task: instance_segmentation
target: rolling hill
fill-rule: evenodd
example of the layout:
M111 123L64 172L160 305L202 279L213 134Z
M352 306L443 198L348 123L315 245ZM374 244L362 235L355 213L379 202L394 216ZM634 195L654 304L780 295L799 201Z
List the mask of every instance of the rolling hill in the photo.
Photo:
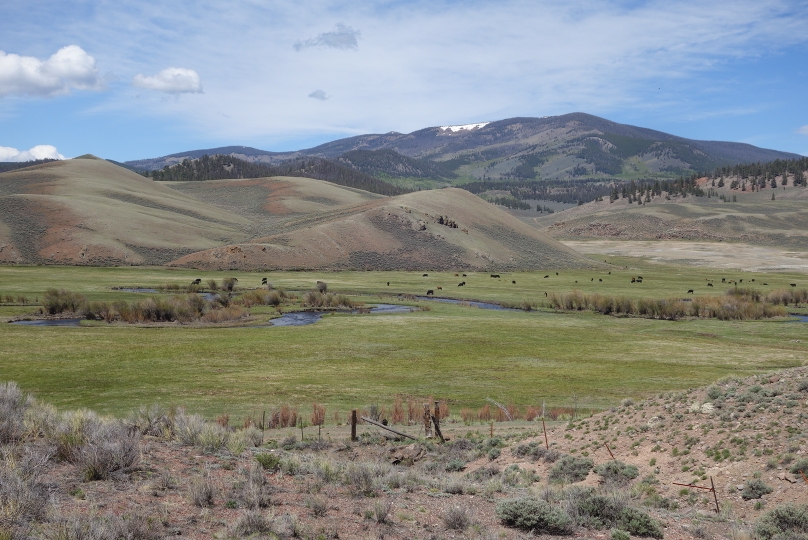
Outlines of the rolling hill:
M339 207L328 213L308 214L284 223L285 231L249 241L190 254L173 261L172 265L209 269L303 269L426 270L502 270L591 267L597 264L481 199L463 190L449 188L369 201L350 207Z
M448 189L386 197L318 180L288 177L192 182L157 182L103 160L89 156L83 159L52 162L0 174L0 262L8 264L125 265L168 264L206 268L274 269L310 268L327 269L529 269L590 266L594 263L491 204L463 190Z
M672 177L734 164L797 158L795 154L764 149L741 143L692 140L645 128L621 124L583 113L572 113L566 115L536 118L514 118L465 126L430 127L407 134L395 133L361 135L333 141L313 148L291 152L269 152L247 147L226 147L185 152L158 158L131 161L126 164L146 170L154 170L206 155L223 154L254 162L277 163L303 157L340 158L354 151L374 152L391 150L404 157L437 162L448 179L457 174L461 181L471 179L554 179L615 177ZM402 160L363 156L362 161L374 161L373 174L405 176L412 174L412 164L402 165Z
M789 177L787 186L768 187L754 191L730 187L734 178L727 178L724 187L712 187L712 181L705 177L697 181L707 195L669 198L662 196L644 199L635 195L633 199L619 198L611 202L607 197L602 201L585 204L561 213L539 216L520 213L522 218L556 238L567 239L661 240L740 242L758 245L776 246L804 253L808 242L808 188L802 185L794 186L794 177Z
M35 264L159 264L189 253L245 238L249 221L242 217L201 202L106 161L90 158L51 162L0 174L0 262Z

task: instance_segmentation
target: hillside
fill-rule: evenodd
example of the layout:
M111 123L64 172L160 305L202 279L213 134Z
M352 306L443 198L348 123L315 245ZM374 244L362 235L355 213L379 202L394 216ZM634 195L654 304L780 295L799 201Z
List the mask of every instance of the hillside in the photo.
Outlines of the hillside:
M302 157L338 158L351 151L392 150L403 156L440 162L442 168L468 179L563 179L587 177L671 177L733 164L799 158L794 154L764 149L741 143L692 140L649 129L617 123L584 113L538 118L515 118L479 124L461 130L452 126L432 127L405 134L395 132L355 136L327 143L313 148L291 152L270 152L244 147L231 147L185 152L159 158L131 161L126 164L152 170L206 154L221 153L256 162L276 163ZM383 173L397 177L396 165Z
M184 254L246 238L244 230L250 223L244 218L200 202L104 160L91 158L52 162L0 174L0 263L36 264L160 264Z
M352 207L340 207L329 213L316 213L285 221L282 233L188 255L173 261L173 265L212 269L294 269L298 268L329 269L420 270L531 269L592 266L596 264L494 206L463 190L449 188L365 202Z
M5 413L0 435L9 457L0 462L0 500L4 505L0 524L11 538L163 538L169 536L196 539L215 537L242 538L540 538L607 539L649 537L672 540L715 539L803 539L808 532L808 464L805 427L808 379L804 366L764 376L719 381L710 387L665 394L635 404L629 397L608 411L593 415L576 415L574 409L547 411L549 428L543 437L541 421L501 423L446 410L441 415L443 434L451 440L426 439L414 411L400 411L393 427L418 439L406 441L368 423L358 425L358 441L350 441L349 428L322 416L323 429L290 427L292 410L271 411L266 423L250 418L241 426L231 426L227 414L211 423L181 408L170 412L145 404L125 419L103 418L89 411L60 411L21 392L14 383L0 383L0 406ZM714 487L714 492L674 484Z
M532 216L521 214L524 219L556 238L577 239L593 238L623 240L675 240L737 242L780 247L801 251L808 245L808 189L803 185L794 186L793 177L788 177L788 185L783 187L781 178L776 178L777 188L767 187L753 191L732 188L735 178L726 178L723 187L712 187L712 181L705 177L697 181L705 196L667 197L658 195L643 197L643 193L635 192L632 198L621 196L610 202L609 198L550 215Z

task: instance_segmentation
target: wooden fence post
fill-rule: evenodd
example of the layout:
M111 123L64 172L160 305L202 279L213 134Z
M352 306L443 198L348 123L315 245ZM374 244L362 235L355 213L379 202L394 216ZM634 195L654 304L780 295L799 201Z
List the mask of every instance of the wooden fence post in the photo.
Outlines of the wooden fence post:
M356 427L357 425L357 410L352 410L351 413L351 441L357 441Z
M431 438L432 436L430 406L427 402L423 405L424 411L424 415L423 417L425 434L425 438Z
M549 450L549 443L547 434L545 420L543 416L542 418L543 430L545 439L546 449Z

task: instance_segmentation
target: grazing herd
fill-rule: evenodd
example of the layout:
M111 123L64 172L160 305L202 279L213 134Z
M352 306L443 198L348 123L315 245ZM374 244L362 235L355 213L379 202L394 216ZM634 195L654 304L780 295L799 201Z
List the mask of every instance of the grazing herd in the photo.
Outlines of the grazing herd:
M729 284L733 284L737 287L739 283L743 283L743 279L733 280L722 277L720 283ZM643 276L636 276L631 278L630 283L643 283ZM193 285L201 285L201 278L196 278L190 283ZM268 286L268 278L264 277L261 280L261 286ZM708 287L713 288L713 280L704 278ZM501 279L501 274L490 274L490 278ZM434 296L434 289L429 289L426 293L427 296ZM466 285L466 280L459 282L457 287L462 287ZM686 294L695 294L695 289L688 289ZM797 288L797 283L789 283L790 287ZM436 286L436 290L443 291L442 286ZM429 277L429 273L424 273L421 277ZM543 276L544 279L549 279L550 275L548 274ZM598 283L603 283L603 278L598 278ZM454 277L460 277L461 273L455 273ZM516 280L511 280L512 285L516 285ZM762 286L768 286L768 283L763 281ZM467 273L462 273L462 277L467 277ZM548 293L544 291L544 296L548 298ZM385 285L390 286L390 282L388 280ZM594 276L589 280L594 283ZM749 282L755 282L754 277ZM611 270L607 273L611 276ZM554 275L559 276L558 271ZM318 282L318 287L319 285L323 282ZM575 280L576 285L579 282ZM233 281L237 281L234 277Z

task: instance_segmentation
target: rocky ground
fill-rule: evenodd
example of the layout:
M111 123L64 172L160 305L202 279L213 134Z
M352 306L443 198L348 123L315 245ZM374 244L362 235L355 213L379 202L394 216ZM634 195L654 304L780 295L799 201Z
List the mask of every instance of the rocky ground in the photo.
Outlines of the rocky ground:
M606 412L548 425L546 441L540 421L516 423L465 423L451 416L443 425L448 440L387 440L382 429L363 423L358 442L350 442L348 426L329 426L319 438L315 428L307 428L301 441L299 428L261 431L252 426L237 430L184 413L143 409L125 421L101 419L88 412L59 413L46 405L25 400L12 385L0 385L0 436L4 442L0 475L0 538L243 538L548 538L561 535L574 538L624 538L622 530L669 539L773 537L759 525L767 512L787 504L808 504L808 367L765 376L719 381L709 387L665 394L637 403L626 402ZM619 510L619 515L596 509L596 502ZM716 487L714 493L673 483ZM415 435L418 427L397 427ZM553 519L535 520L543 512Z

